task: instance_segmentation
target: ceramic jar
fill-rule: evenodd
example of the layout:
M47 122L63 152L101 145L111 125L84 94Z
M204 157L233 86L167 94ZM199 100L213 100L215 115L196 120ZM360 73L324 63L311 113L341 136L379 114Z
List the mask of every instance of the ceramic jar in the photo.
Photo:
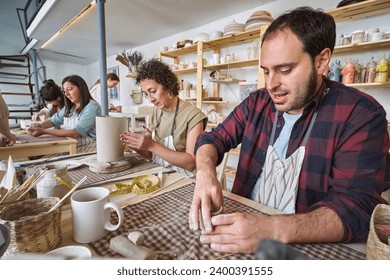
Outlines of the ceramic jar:
M352 33L352 38L351 42L352 44L356 44L361 43L365 41L365 32L362 30L358 30Z
M376 71L375 82L380 83L387 82L388 78L388 61L385 57L384 54L383 56L376 66Z
M342 35L341 40L341 45L350 45L352 42L352 36L350 35Z
M67 192L68 194L69 188L65 185L72 186L72 180L68 174L66 166L62 165L48 165L40 172L45 174L43 179L37 184L37 198L44 197L57 197L62 198Z
M355 63L354 79L354 83L361 83L365 80L363 79L362 78L362 73L364 68L357 60Z
M374 58L372 57L370 62L368 62L366 66L365 77L365 83L373 83L375 79L376 63L374 60Z
M340 62L341 61L337 60L331 64L329 72L329 79L335 81L340 81L340 71L341 69Z
M374 28L370 28L365 31L365 41L372 41L372 34L380 31L378 27L377 29L376 27Z
M354 77L355 67L353 62L351 61L353 60L349 60L347 64L346 64L342 70L342 83L347 84L352 84L354 81Z
M384 33L380 32L375 32L373 33L370 34L371 37L369 38L371 38L370 41L379 41L383 39L384 35Z

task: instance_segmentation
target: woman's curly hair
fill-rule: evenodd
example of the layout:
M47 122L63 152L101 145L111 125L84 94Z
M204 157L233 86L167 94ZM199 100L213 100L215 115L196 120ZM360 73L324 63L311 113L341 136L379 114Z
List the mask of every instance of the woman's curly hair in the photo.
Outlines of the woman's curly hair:
M178 78L168 65L156 59L151 59L142 63L139 69L138 74L136 78L136 85L138 86L142 80L148 79L155 80L159 84L163 86L164 91L171 93L174 96L178 96L180 88Z

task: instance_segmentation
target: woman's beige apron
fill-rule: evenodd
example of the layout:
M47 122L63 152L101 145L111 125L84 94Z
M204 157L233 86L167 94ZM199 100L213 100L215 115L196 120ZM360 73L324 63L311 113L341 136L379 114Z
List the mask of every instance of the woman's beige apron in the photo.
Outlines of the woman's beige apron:
M187 176L192 177L194 176L194 173L180 167L178 167L174 165L172 165L168 162L154 154L152 156L153 162L159 165L164 167L169 168ZM170 135L162 139L159 143L160 144L165 147L174 151L176 151L176 149L174 145L173 133L175 125L175 121L179 106L179 100L178 99L176 107ZM158 127L159 127L163 113L163 110L160 115L155 128L152 132L152 136L153 140L155 140L156 132L155 132Z
M96 151L96 141L91 138L87 136L83 136L85 137L80 137L76 139L78 141L77 146L77 153L83 153L92 152ZM63 125L60 127L63 129L67 129L74 130L74 129L78 123L78 121L77 114L73 114L69 117L64 117Z
M261 178L260 179L260 186L256 200L261 203L292 215L296 210L295 208L299 183L299 178L305 154L305 148L311 131L318 113L319 105L312 118L308 129L304 137L302 145L288 158L281 160L277 154L273 146L274 142L278 116L279 111L276 111L272 131Z

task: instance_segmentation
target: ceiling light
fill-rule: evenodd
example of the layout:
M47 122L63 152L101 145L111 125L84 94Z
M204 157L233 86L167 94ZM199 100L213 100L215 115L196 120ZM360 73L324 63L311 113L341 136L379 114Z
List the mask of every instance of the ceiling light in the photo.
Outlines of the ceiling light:
M73 24L82 16L96 4L96 3L97 2L93 1L87 6L73 18L66 24L56 33L47 41L40 47L43 48L47 47L50 43L52 41L63 32Z

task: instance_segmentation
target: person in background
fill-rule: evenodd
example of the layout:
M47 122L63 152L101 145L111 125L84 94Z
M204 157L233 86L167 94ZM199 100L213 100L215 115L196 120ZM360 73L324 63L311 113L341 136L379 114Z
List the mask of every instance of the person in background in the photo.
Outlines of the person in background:
M40 97L45 108L42 109L37 113L32 116L32 120L34 121L42 119L45 120L61 110L64 106L64 100L65 98L60 86L59 86L51 79L44 81L44 86L41 87L40 92Z
M390 145L385 110L373 97L358 90L327 78L322 75L328 67L335 44L336 30L334 19L327 13L307 7L300 7L282 15L272 22L263 36L260 61L265 77L266 87L253 92L240 104L233 111L224 122L211 132L203 132L196 142L196 155L197 173L195 190L189 214L189 227L198 231L201 218L204 225L200 241L211 246L215 251L249 253L255 252L261 239L272 239L287 243L348 242L366 242L368 234L370 218L375 205L386 202L380 194L388 188L385 177ZM285 214L271 216L258 213L236 213L211 216L211 212L220 212L223 202L221 184L216 180L215 167L222 159L224 154L241 143L241 150L232 192L279 210Z
M71 137L78 140L78 145L77 149L79 153L84 152L91 152L96 150L96 124L95 117L101 115L101 106L92 98L87 85L84 79L77 75L71 75L64 78L62 82L62 87L65 97L65 107L59 112L50 117L49 119L41 123L34 124L26 131L33 136L38 136L46 134L63 137ZM61 127L61 129L50 129L53 127Z
M136 85L139 85L146 98L155 106L151 119L151 130L144 128L145 134L140 134L129 132L121 134L120 139L124 145L134 150L158 164L165 167L169 167L188 176L193 176L193 172L196 167L195 163L194 148L197 136L205 129L207 122L207 118L202 111L191 104L179 98L179 81L168 65L155 59L151 59L142 63L136 79Z
M101 106L101 84L100 79L95 82L95 84L90 88L91 95L95 101L96 100ZM107 76L107 84L108 90L115 87L120 81L118 76L114 73L108 73ZM114 106L114 105L110 103L109 106L108 110L111 111L121 112L122 108L121 106Z
M2 96L1 90L0 92L0 147L8 146L12 146L16 141L16 136L10 131L9 122L8 117L9 119L9 111L7 106Z

